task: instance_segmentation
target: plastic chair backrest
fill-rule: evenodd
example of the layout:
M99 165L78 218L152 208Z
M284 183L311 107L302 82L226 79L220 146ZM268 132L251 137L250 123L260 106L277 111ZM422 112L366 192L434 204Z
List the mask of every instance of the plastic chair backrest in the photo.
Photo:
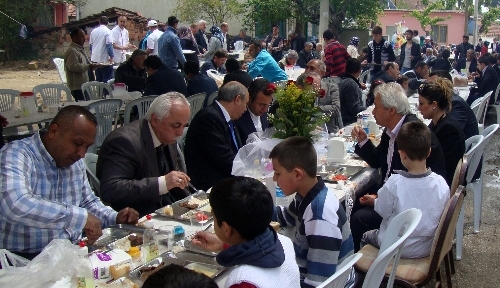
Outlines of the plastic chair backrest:
M484 96L477 99L472 103L471 108L475 114L478 124L484 124L484 120L486 113L486 108L488 104L490 96L492 95L493 91L487 92Z
M100 194L100 181L96 176L96 166L98 158L98 155L93 153L86 153L84 160L88 177L92 188L97 196L101 195Z
M338 84L341 80L341 78L337 76L333 76L326 78L322 79L322 81L329 83Z
M466 178L466 183L470 183L472 179L479 164L481 156L484 151L479 151L480 145L484 138L484 136L480 135L476 135L469 138L465 140L466 151L465 155L467 158L468 164L468 168Z
M457 164L453 179L452 178L452 183L450 187L450 199L454 194L459 185L465 185L465 174L468 166L467 157L464 155L459 161Z
M92 82L87 82L83 84L82 84L81 88L83 93L86 100L100 100L105 98L105 94L104 91L105 89L112 99L112 89L108 84L96 81L90 81Z
M61 80L62 84L66 85L67 81L64 64L64 59L60 58L53 58L53 61L56 67Z
M122 100L118 99L104 99L99 101L89 104L88 109L95 114L98 123L97 127L97 131L94 143L89 150L91 152L95 152L102 144L107 135L112 131L112 126L116 116L122 104Z
M114 87L113 86L115 82L115 78L113 78L109 80L108 79L107 83L110 87Z
M500 92L500 83L499 86L498 84L494 94L493 95L493 96L496 100Z
M398 264L405 241L415 229L421 219L422 213L419 209L411 208L400 213L390 222L383 240L377 257L368 270L362 287L364 288L379 287L385 274L385 272L390 261L394 258L392 265L392 269L387 284L387 288L392 288Z
M359 82L362 83L366 83L368 79L368 74L370 71L371 70L367 70L363 72L362 72L358 78Z
M345 286L347 278L352 270L352 266L361 258L363 254L358 252L358 253L352 255L347 258L339 265L338 265L335 273L317 287L318 288L342 288Z
M491 136L498 130L500 125L498 124L492 124L482 131L481 134L484 137L480 144L479 148L478 149L478 154L480 150L481 156L482 156L486 148L486 147L491 139ZM483 171L485 167L484 163L483 162L482 169ZM484 162L484 158L483 156L483 160Z
M132 101L125 106L124 117L124 125L130 123L130 115L132 111L134 106L137 106L138 114L138 119L144 118L145 115L151 104L155 99L158 96L145 96L138 99Z
M207 101L207 106L208 106L212 105L214 101L217 97L218 95L218 91L213 92L208 98Z
M61 101L62 97L62 92L65 92L68 102L73 102L71 92L68 87L61 84L41 84L36 86L32 90L35 96L39 93L43 100L43 104L48 105L59 105Z
M456 227L459 214L462 207L464 195L464 186L459 186L445 207L441 216L436 232L430 254L431 260L427 277L432 278L440 266L444 258L448 254L452 247L453 239L454 241Z
M189 124L190 123L198 111L199 111L203 108L203 104L205 100L206 96L206 93L204 92L196 94L195 94L188 97L187 99L190 104L190 108L191 112L189 120Z
M14 108L15 101L16 97L20 95L21 92L17 90L9 89L0 89L0 112L4 112L13 110Z

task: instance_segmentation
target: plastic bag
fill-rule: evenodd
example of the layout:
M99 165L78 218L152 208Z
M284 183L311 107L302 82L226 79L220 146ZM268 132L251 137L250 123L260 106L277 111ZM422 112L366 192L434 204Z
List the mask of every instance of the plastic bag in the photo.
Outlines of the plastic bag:
M214 69L210 69L208 70L207 71L207 75L215 80L218 87L222 86L223 80L224 82L224 76L226 75L220 74L215 70Z
M243 41L239 40L241 41L236 41L234 44L235 52L239 52L243 50L244 48L244 46Z
M468 83L468 81L467 76L461 73L454 69L450 72L450 73L453 79L453 86L456 87L467 87Z
M39 255L35 257L32 261L28 261L24 267L18 267L2 263L2 268L0 271L0 287L15 287L19 288L46 287L51 287L57 282L66 277L73 278L78 260L78 247L66 239L55 239L48 244ZM3 251L4 255L9 255L12 253Z

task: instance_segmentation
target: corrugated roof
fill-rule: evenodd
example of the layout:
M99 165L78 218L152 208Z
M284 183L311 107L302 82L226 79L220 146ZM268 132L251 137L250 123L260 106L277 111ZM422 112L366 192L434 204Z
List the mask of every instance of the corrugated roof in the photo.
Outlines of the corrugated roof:
M96 14L90 15L82 19L76 21L72 21L62 25L65 27L88 26L94 25L97 26L101 16L106 16L112 21L113 21L120 16L126 16L130 20L137 22L142 22L147 23L148 19L140 14L140 13L121 8L117 7L111 7L101 12Z

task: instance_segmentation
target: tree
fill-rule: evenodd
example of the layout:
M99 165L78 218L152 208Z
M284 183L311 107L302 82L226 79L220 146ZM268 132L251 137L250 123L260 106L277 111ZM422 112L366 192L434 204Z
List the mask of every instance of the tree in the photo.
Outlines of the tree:
M489 29L489 28L500 16L500 8L496 7L490 7L488 11L489 12L484 13L481 20L481 27L479 28L479 32L482 33L487 33Z
M315 24L319 24L320 12L319 6L321 0L269 0L265 1L251 0L247 0L247 8L245 16L245 23L251 27L253 23L259 23L261 28L268 32L270 24L274 22L284 21L291 18L297 19L298 24L308 22ZM330 14L329 27L337 37L346 27L354 27L368 28L370 21L376 21L376 15L382 12L382 3L369 0L360 0L356 1L348 0L330 0L329 10Z
M421 2L427 7L423 10L415 10L410 12L409 14L420 22L421 27L426 33L426 35L429 35L432 26L438 23L446 20L445 18L434 16L436 17L431 17L430 15L433 11L438 10L443 10L445 7L445 3L441 0L431 3L429 1L425 1ZM449 18L451 16L448 16L448 20Z
M216 25L220 25L221 23L230 19L237 18L244 12L243 5L236 0L184 0L178 2L177 6L174 10L175 15L184 22L190 22L192 23L198 20L202 19L206 20L209 24Z

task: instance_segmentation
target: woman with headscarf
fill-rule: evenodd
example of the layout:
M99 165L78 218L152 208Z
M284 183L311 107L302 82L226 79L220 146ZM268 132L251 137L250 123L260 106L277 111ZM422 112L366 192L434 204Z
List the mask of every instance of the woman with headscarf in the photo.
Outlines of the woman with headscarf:
M188 53L184 54L186 61L193 61L199 63L198 56L199 52L197 44L195 39L189 27L185 26L181 26L178 30L179 37L180 39L180 43L183 50L190 50L195 52L193 53Z
M359 38L355 36L350 39L350 43L347 47L346 49L349 54L352 58L358 58L359 56L358 50Z
M223 44L225 40L225 39L220 28L214 25L210 29L210 31L212 35L209 41L208 48L208 50L205 55L205 61L211 61L213 58L215 51L216 51L223 48Z

